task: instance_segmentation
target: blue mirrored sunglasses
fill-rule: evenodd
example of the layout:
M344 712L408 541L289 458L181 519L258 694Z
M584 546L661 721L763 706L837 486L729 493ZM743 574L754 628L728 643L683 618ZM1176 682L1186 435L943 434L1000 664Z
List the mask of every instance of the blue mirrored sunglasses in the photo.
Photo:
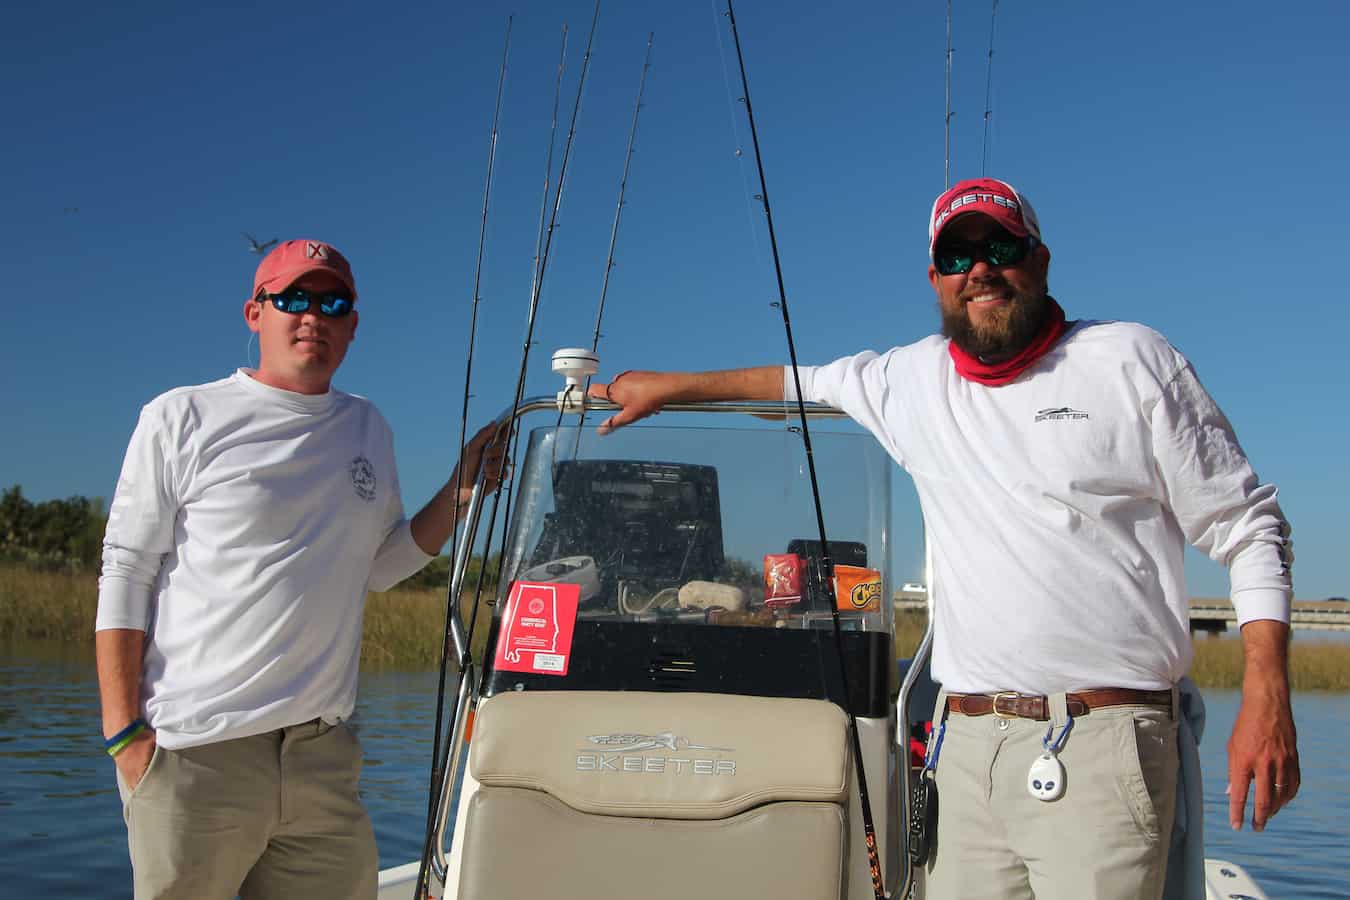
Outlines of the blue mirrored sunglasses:
M261 302L269 302L279 311L291 314L301 314L309 311L316 302L320 313L326 317L339 318L348 315L353 309L354 304L351 298L341 293L315 293L299 288L290 288L277 294L261 293L257 299Z
M971 271L976 261L984 261L992 267L1015 265L1025 259L1035 245L1035 240L1029 236L1020 238L1009 235L1005 237L992 237L978 242L953 242L940 245L934 252L934 266L941 275L965 274Z

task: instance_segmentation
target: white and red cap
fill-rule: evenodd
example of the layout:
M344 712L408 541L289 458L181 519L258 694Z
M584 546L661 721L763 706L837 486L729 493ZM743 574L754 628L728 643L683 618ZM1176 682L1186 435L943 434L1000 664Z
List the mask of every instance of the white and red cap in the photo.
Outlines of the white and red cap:
M1021 237L1029 236L1039 241L1041 237L1038 219L1029 201L1013 187L1005 182L989 178L962 180L940 195L934 203L929 222L929 237L930 257L934 252L938 238L944 227L959 217L973 213L982 214L992 219L1014 236Z
M356 300L356 289L350 265L347 260L337 249L326 243L312 240L288 240L274 248L261 262L256 270L252 298L257 299L262 292L274 294L284 291L298 279L306 274L317 271L331 272L350 290L352 301Z

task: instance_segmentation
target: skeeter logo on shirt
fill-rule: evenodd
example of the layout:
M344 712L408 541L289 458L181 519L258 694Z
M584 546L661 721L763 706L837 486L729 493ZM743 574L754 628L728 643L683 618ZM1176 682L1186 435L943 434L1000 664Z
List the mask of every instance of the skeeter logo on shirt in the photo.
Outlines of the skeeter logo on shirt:
M1039 422L1046 420L1086 420L1091 417L1087 412L1076 410L1070 407L1064 406L1062 407L1046 408L1037 411L1034 421Z
M356 495L367 502L374 502L376 495L376 477L374 468L370 461L363 456L358 456L350 463L349 471Z

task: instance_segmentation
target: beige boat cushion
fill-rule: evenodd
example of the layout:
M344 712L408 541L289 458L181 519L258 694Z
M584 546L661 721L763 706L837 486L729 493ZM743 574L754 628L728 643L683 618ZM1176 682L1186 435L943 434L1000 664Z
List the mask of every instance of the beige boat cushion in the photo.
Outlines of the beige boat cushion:
M844 807L827 803L772 803L729 818L712 821L682 821L585 815L541 792L523 789L482 787L469 802L457 899L462 900L522 900L529 897L556 900L702 900L706 898L841 898L843 891Z
M484 786L525 788L546 792L579 811L594 814L673 819L715 819L735 815L766 803L789 801L844 803L848 783L847 724L842 710L827 701L733 696L720 694L615 692L539 692L504 693L481 702L472 737L470 763L473 776Z

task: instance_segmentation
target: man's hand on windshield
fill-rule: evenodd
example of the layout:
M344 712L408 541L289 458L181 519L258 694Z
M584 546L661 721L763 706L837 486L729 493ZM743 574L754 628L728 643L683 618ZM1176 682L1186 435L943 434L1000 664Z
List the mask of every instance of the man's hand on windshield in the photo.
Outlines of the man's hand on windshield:
M599 433L605 434L658 412L662 407L673 402L709 402L763 400L781 401L784 396L783 367L775 365L748 368L700 372L661 372L633 370L623 372L607 384L591 383L588 396L610 401L622 408L598 427Z
M608 383L592 383L588 392L589 396L615 403L622 408L600 425L597 431L602 435L657 413L676 394L678 374L635 370L630 370L621 373Z

